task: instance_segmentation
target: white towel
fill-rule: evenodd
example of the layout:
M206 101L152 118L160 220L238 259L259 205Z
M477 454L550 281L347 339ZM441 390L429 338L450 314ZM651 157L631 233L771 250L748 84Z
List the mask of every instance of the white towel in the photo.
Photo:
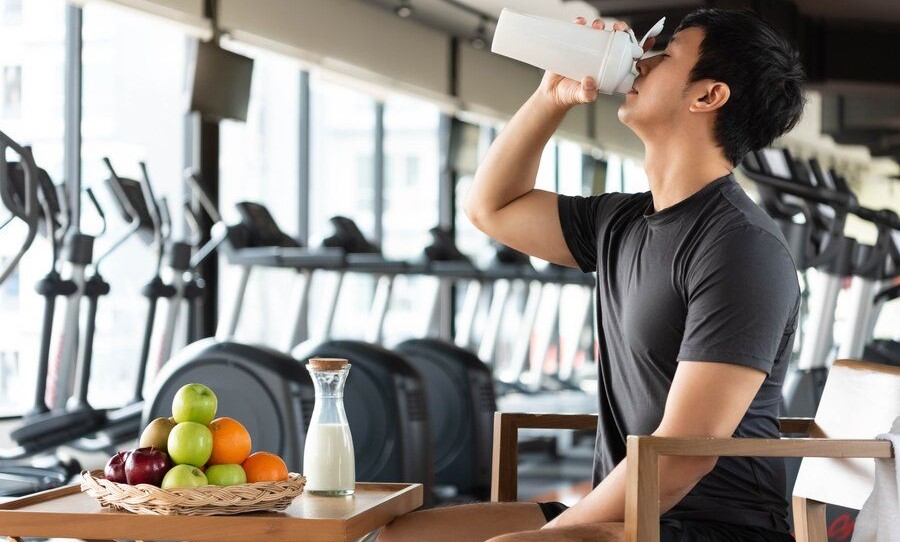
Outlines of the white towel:
M890 433L880 434L876 438L880 440L888 440L893 444L894 458L881 458L875 459L875 482L873 491L864 504L857 517L851 542L900 542L900 469L898 463L898 455L900 455L900 416L893 423Z

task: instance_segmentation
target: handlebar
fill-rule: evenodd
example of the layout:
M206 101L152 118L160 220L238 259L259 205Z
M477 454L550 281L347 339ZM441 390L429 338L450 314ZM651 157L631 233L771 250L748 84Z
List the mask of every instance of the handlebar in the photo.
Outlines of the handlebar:
M810 202L824 204L835 208L848 210L856 205L856 198L851 194L843 194L825 187L819 188L799 184L794 181L777 177L770 173L759 170L755 170L744 165L742 169L746 175L756 182L764 186L770 187L780 192L796 196Z
M4 133L0 131L0 198L13 214L19 216L27 225L27 234L21 246L14 257L0 270L0 285L8 278L36 237L39 212L37 198L38 171L30 147L20 145ZM6 155L6 148L10 148L20 156L25 180L25 196L21 205L16 202L9 189L10 180Z
M222 218L215 206L202 186L202 182L198 173L189 168L185 170L185 181L191 188L204 210L215 223L222 222Z
M103 157L103 161L115 182L108 183L115 196L121 203L128 217L129 226L123 234L111 244L101 256L97 258L94 267L96 273L98 271L100 263L140 229L141 225L140 216L125 194L120 185L120 179L108 157Z
M92 188L88 187L85 191L92 205L100 218L101 222L101 228L99 233L95 237L101 236L105 234L107 230L107 220L104 212L96 197Z

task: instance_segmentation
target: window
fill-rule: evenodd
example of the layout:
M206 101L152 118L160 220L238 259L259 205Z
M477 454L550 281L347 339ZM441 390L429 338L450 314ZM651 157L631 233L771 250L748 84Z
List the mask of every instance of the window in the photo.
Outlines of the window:
M15 66L3 66L3 73L2 100L2 114L4 118L19 118L21 115L21 103L22 67L19 65Z
M375 230L374 186L375 120L375 99L360 92L323 79L319 74L313 73L311 79L311 99L310 200L309 217L311 245L315 245L332 233L328 219L338 214L354 220L366 237L371 239ZM344 278L335 319L334 336L360 338L369 314L375 285L371 275L354 275ZM314 287L310 307L310 319L313 334L324 319L324 296L334 285L334 277L318 273L314 278L321 287Z
M415 259L421 257L423 250L431 241L429 230L438 224L439 152L439 138L440 112L436 106L415 99L393 95L385 102L384 113L385 138L384 142L385 158L383 231L383 251L388 258ZM423 320L427 314L430 300L423 292L430 292L436 280L425 277L400 277L394 289L391 306L385 325L385 342L390 345L404 339L421 335L424 331Z
M455 224L457 233L457 247L465 254L477 261L489 247L490 239L473 225L463 210L463 203L474 179L474 174L463 174L457 180L455 188L456 196ZM492 131L490 127L482 125L481 129L478 147L478 161L480 164L492 141Z
M555 192L557 189L557 144L555 139L551 139L545 146L543 150L536 178L535 188Z
M374 234L374 198L375 104L374 99L362 93L322 79L314 73L311 79L311 146L310 229L311 239L318 239L331 234L328 219L336 214L352 218L367 236Z
M66 3L62 0L6 0L0 2L0 130L20 143L31 145L37 164L48 172L55 182L61 182L63 165L65 39L65 17ZM35 283L48 272L49 244L40 235L12 275L0 288L0 376L0 415L20 413L30 407L33 399L43 304L34 289ZM0 236L0 262L5 261L19 248L25 228L17 221L4 228ZM4 207L0 212L0 220L6 220ZM11 152L9 160L19 160Z
M649 190L649 182L642 165L635 160L626 158L623 162L622 170L623 180L623 191L631 193L645 192Z
M185 107L184 97L187 44L187 36L174 24L130 10L104 3L88 3L83 10L83 73L82 168L84 185L94 187L109 221L108 234L96 242L95 255L99 254L124 230L125 226L103 181L109 176L101 158L109 157L120 175L133 178L140 177L139 161L146 162L157 197L166 197L171 212L176 239L181 238L181 209L183 198L183 134ZM91 381L90 400L95 407L118 405L130 399L132 387L124 384L136 379L146 312L146 302L139 292L153 274L154 257L147 244L136 235L108 258L103 267L103 276L111 286L111 294L99 302L94 353L94 371L107 377ZM182 344L177 336L175 345Z
M439 154L438 133L440 113L436 106L408 98L394 97L386 101L384 111L385 139L385 195L383 223L384 234L383 251L388 257L401 258L411 258L421 256L422 248L430 242L428 231L438 223Z
M589 195L584 192L584 186L582 158L582 148L577 144L569 141L561 140L558 145L559 192L563 194L572 195Z
M22 11L23 9L22 0L3 0L2 5L2 24L9 26L16 26L22 24Z
M254 58L254 70L247 122L225 120L220 125L220 211L226 221L237 220L234 204L243 201L257 202L266 206L285 233L296 237L299 217L298 175L300 68L293 60L255 49L241 48L233 44L228 47ZM238 339L261 343L277 348L285 348L293 313L285 298L291 294L296 272L290 269L268 269L258 268L253 271L244 300L243 311L237 332ZM232 305L240 274L238 268L230 266L223 256L219 266L219 318L226 317Z

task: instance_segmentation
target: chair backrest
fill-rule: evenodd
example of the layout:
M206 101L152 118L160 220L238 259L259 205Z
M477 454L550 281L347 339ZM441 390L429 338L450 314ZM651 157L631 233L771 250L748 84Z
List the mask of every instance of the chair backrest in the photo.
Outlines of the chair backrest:
M879 434L888 432L893 422L900 414L900 367L853 360L837 360L831 368L815 418L815 424L810 430L810 437L821 437L847 439L870 439ZM792 495L826 503L859 510L873 489L874 463L872 459L804 458Z

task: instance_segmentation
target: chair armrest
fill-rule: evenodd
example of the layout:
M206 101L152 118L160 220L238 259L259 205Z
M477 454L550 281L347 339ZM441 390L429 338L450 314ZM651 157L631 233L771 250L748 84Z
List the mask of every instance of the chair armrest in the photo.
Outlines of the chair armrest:
M625 533L625 542L659 542L659 455L696 456L757 456L780 457L858 457L889 458L894 456L890 441L875 440L809 439L694 438L674 437L628 436L627 443Z
M596 431L597 415L587 414L549 414L503 413L497 412L494 416L493 450L491 492L491 502L514 502L517 497L518 432L519 428L539 428Z

